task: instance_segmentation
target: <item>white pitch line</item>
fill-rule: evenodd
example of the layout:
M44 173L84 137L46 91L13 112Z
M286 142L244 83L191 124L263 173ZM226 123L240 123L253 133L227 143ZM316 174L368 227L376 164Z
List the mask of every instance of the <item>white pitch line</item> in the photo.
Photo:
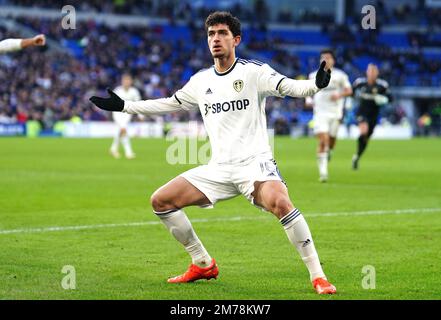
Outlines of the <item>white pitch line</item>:
M154 225L163 224L159 221L149 221L145 222L134 222L130 223L108 224L85 225L71 226L57 226L51 227L29 228L2 230L0 230L0 234L43 233L61 231L81 230L106 228L127 227L133 227L149 225ZM398 215L403 214L426 213L441 212L441 208L415 208L411 209L380 210L365 211L343 212L308 213L304 214L307 218L314 217L350 216L379 215L394 214ZM224 218L196 219L190 220L194 223L219 222L265 219L269 219L270 215L266 216L249 216L245 217L241 216Z

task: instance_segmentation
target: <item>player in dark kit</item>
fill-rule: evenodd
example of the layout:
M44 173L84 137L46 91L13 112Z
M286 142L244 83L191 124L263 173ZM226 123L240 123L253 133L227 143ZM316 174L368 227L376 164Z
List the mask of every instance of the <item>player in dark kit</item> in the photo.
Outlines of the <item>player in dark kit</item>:
M390 102L392 99L389 89L389 85L385 80L378 78L379 72L378 67L374 64L369 64L366 73L366 77L358 78L353 82L353 93L355 98L359 100L359 105L356 118L358 123L360 134L358 141L357 153L353 155L352 162L352 168L357 171L358 168L358 163L367 146L369 139L373 133L379 116L380 108Z

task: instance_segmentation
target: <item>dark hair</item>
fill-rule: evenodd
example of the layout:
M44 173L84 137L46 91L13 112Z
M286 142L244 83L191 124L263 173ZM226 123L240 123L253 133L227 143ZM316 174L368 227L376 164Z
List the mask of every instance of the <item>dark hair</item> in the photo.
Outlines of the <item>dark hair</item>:
M330 54L335 62L336 60L336 59L334 51L331 49L323 49L322 51L321 49L320 55L325 54Z
M220 24L227 24L234 37L236 36L240 36L241 34L241 24L238 18L233 16L230 12L222 11L217 11L212 13L207 17L207 18L205 22L205 30L208 31L208 28L215 25Z

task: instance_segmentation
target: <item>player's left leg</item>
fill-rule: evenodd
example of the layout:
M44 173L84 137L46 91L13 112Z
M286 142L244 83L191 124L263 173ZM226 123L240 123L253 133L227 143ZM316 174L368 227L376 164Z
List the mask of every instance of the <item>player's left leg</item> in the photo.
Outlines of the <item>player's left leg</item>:
M122 128L120 138L121 136L121 143L123 146L126 158L128 159L132 159L135 158L135 155L132 149L132 148L129 136L126 128Z
M328 163L331 160L333 151L335 147L337 138L332 136L330 136L329 138L329 142L328 159Z
M328 163L329 141L329 134L326 132L321 132L317 134L318 143L317 152L317 163L319 171L319 181L322 182L326 182L328 178Z
M314 132L316 136L318 141L317 152L317 163L319 171L319 182L326 182L328 178L328 162L329 140L330 120L328 116L324 115L316 114L318 115L314 115L313 122L314 120Z
M310 278L318 294L332 294L336 292L335 287L327 281L326 277L322 269L320 262L312 237L310 230L306 221L301 213L292 203L289 197L287 188L281 181L273 180L274 181L255 182L254 190L252 194L254 203L273 213L280 221L291 243L295 246L307 268L310 274Z
M329 142L328 159L328 163L331 159L332 153L334 149L336 144L338 131L341 123L341 121L337 119L331 121L329 132Z

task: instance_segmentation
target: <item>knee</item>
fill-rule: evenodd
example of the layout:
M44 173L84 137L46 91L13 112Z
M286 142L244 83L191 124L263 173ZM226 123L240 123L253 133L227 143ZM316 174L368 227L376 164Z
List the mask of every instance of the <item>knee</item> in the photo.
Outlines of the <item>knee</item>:
M293 206L290 200L284 196L280 196L276 198L272 201L272 205L271 212L275 215L280 219L287 214L293 209Z
M172 209L172 207L169 201L168 201L162 196L160 192L154 192L152 196L150 198L150 202L152 207L155 212L161 212L166 211Z

